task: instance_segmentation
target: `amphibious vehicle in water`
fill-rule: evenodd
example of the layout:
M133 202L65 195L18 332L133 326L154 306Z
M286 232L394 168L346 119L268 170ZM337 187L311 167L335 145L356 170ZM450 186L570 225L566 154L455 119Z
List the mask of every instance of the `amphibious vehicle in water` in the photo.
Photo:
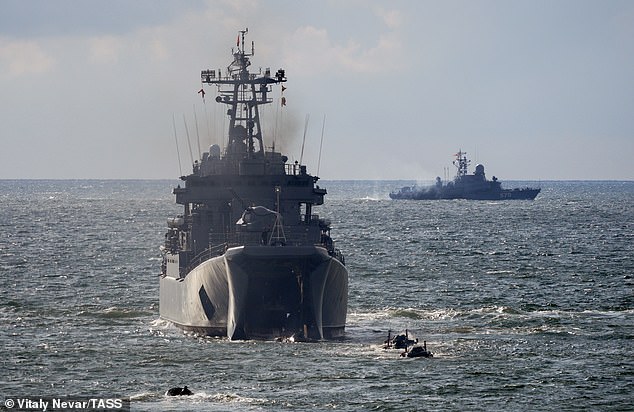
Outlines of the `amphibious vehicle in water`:
M170 219L162 248L163 260L160 282L160 316L183 329L206 335L226 336L232 339L264 339L287 336L308 339L327 339L343 337L347 315L348 275L343 256L330 236L330 222L314 214L313 206L322 205L327 191L316 184L319 178L308 173L305 166L297 162L289 163L286 155L264 147L259 107L272 102L272 87L286 82L285 71L280 69L272 75L269 68L254 74L248 70L254 51L253 42L250 52L245 51L245 30L238 35L237 50L232 50L233 59L226 71L206 70L201 72L202 84L217 86L216 102L227 106L229 120L228 141L223 151L218 145L212 145L193 166L193 173L180 177L184 184L174 188L177 203L184 206L183 214ZM281 105L285 104L284 96L280 96Z
M452 182L443 182L441 178L437 176L435 185L429 186L410 186L402 188L389 194L390 198L397 199L431 200L440 199L458 199L491 200L524 199L533 200L540 192L541 188L525 188L503 189L501 184L495 176L490 180L486 179L483 164L477 164L473 174L468 174L467 169L470 162L466 156L466 152L460 151L455 154L456 158L453 163L457 168L457 174Z

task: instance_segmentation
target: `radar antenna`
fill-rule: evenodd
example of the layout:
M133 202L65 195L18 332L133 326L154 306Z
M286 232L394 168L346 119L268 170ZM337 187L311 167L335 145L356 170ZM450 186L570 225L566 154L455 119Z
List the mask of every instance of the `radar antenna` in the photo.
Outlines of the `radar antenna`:
M470 162L470 160L467 160L466 156L467 152L463 152L462 150L459 150L459 152L455 154L456 158L457 159L453 161L453 163L457 168L458 169L457 173L457 177L467 176L467 171L468 165Z

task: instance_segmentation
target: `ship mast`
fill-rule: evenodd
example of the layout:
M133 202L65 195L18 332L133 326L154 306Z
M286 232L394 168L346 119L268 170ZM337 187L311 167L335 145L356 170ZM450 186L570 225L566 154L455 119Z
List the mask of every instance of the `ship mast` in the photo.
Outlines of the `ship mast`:
M468 165L470 162L466 157L467 152L463 152L462 150L459 150L459 152L455 154L456 158L457 159L453 161L453 163L457 168L457 176L455 177L459 178L467 175L467 169Z
M248 29L238 31L236 50L232 49L233 61L227 68L224 78L219 68L216 75L216 70L205 70L201 72L201 80L203 84L216 85L218 89L216 102L228 105L227 114L230 119L226 152L227 156L238 158L260 158L264 156L264 148L259 111L259 105L271 103L273 100L268 95L271 91L270 85L285 82L285 70L279 69L272 78L270 68L266 69L264 73L250 73L248 69L251 63L249 57L254 56L254 45L252 41L250 53L245 48L245 36L248 32Z

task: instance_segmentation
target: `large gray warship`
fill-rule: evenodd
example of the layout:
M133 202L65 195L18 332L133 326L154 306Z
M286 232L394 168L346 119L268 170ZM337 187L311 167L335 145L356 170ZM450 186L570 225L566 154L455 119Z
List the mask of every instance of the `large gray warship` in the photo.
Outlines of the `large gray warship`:
M348 275L343 256L332 241L330 222L313 213L313 207L323 203L326 190L316 185L319 177L308 174L305 166L296 162L289 164L287 156L264 147L259 107L272 102L272 87L286 82L285 71L280 69L272 75L270 69L256 73L249 72L250 57L254 55L253 42L250 51L245 51L245 30L238 35L237 49L232 51L233 60L225 71L205 70L200 73L203 85L218 87L216 102L227 106L229 120L228 141L224 150L213 144L193 166L193 173L180 177L185 185L174 188L177 203L184 206L183 214L170 219L162 248L163 260L160 282L160 316L182 329L206 335L227 337L231 339L264 339L280 337L293 337L303 339L329 339L343 337L347 315Z
M524 199L533 200L540 192L541 188L522 188L504 189L494 175L491 181L486 179L483 164L477 164L473 174L468 174L468 165L471 161L466 158L466 153L461 150L455 154L456 158L453 163L457 168L457 174L452 182L443 182L441 178L437 176L435 186L408 186L392 192L388 195L393 199L433 200L444 199L500 200Z

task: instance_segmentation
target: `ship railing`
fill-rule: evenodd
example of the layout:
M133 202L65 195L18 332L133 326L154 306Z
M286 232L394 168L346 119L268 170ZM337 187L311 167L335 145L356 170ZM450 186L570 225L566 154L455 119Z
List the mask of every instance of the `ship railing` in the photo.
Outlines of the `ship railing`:
M228 246L225 242L222 244L218 244L208 247L193 258L185 270L185 273L187 273L195 267L201 263L211 258L222 255L226 250Z
M344 265L345 265L345 258L343 254L339 249L336 248L329 254L338 260Z
M262 243L252 242L248 242L244 240L240 241L240 236L236 236L236 241L213 245L201 252L192 259L188 266L184 269L183 273L189 273L194 268L203 262L211 258L222 255L229 247L245 245L256 245ZM330 248L326 245L320 242L310 242L308 238L308 234L304 234L303 236L295 237L284 244L287 246L300 246L309 244L313 244L327 247L329 255L335 258L345 265L345 258L342 252L337 248Z
M225 249L215 249L213 254L218 255L222 254L227 248L244 245L251 246L260 245L264 246L269 244L270 232L234 232L236 233L209 235L209 245L220 245L215 247L220 247ZM305 231L306 225L295 226L289 226L283 225L283 231L285 234L285 240L283 244L289 246L297 246L314 244L317 245L321 244L319 232L312 230Z

